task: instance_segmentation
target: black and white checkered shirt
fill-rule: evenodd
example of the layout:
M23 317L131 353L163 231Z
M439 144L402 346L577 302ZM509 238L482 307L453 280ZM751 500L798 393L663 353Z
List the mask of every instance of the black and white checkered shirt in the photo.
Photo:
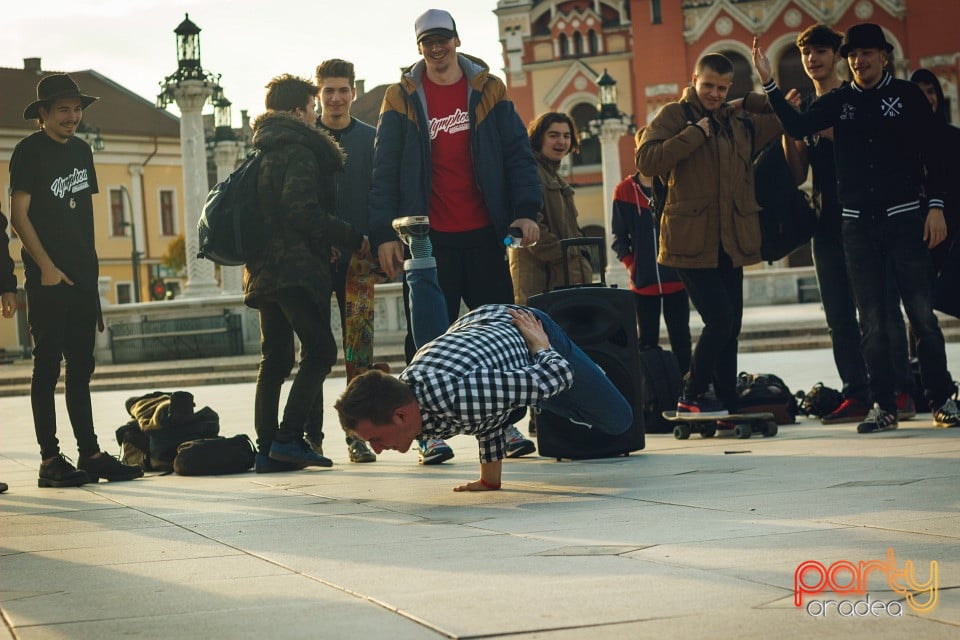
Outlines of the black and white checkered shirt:
M447 438L459 434L475 435L479 443L481 463L504 459L506 442L503 427L513 409L534 405L567 389L573 382L573 371L569 362L553 349L542 350L533 357L506 309L519 307L512 305L485 305L461 317L446 332L419 350L408 367L399 375L399 379L410 385L418 401L423 419L422 438Z

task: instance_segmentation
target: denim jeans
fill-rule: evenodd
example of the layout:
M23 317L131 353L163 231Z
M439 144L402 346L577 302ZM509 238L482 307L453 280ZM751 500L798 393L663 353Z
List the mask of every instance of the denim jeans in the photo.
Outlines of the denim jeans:
M741 328L743 311L743 269L732 265L731 258L721 251L716 268L678 269L681 279L690 298L703 320L704 326L693 352L684 387L684 394L688 396L699 396L706 392L710 383L714 384L718 400L730 411L735 411L737 406L736 382L738 373L737 362L738 339Z
M872 400L888 411L896 411L894 398L895 380L890 364L891 342L888 303L890 294L889 279L894 280L917 340L917 348L926 399L933 405L940 405L953 392L953 384L946 367L944 339L932 307L930 253L923 239L923 223L919 215L908 213L889 217L882 215L876 218L868 213L862 213L859 219L844 219L842 233L848 273L861 320L862 334L862 351L869 375Z
M821 230L814 236L812 246L818 286L832 345L834 361L842 383L842 391L845 398L853 398L867 404L870 396L867 370L861 350L861 332L847 268L840 227ZM887 308L890 342L890 363L894 376L895 390L910 393L914 386L908 358L906 332L900 306L900 298L894 278L888 280Z
M311 412L322 406L322 385L337 358L336 344L330 326L330 304L318 304L305 290L295 288L282 290L260 303L259 311L261 330L261 355L255 395L255 423L258 451L268 455L272 441L290 442L303 436L307 419ZM281 386L294 364L294 333L299 337L301 345L299 370L291 386L281 420L278 425L278 412Z
M633 416L631 406L598 366L578 347L572 342L564 331L542 310L528 308L540 319L551 346L572 365L575 380L570 388L544 401L541 408L567 419L588 424L606 434L617 435L626 432L632 424ZM410 288L410 309L414 339L419 347L445 332L447 328L446 320L435 310L443 309L445 300L437 279L436 267L415 268L417 263L407 262L406 278Z
M671 348L677 360L680 371L685 372L689 370L691 355L691 338L689 326L689 299L685 289L666 295L648 295L634 294L636 312L639 334L639 346L641 350L657 346L659 342L661 309L668 335Z
M28 320L34 343L33 355L34 361L31 385L31 403L36 435L43 459L51 458L61 452L56 434L57 426L54 393L60 374L61 361L65 359L65 402L81 459L100 451L94 428L90 392L90 380L95 368L94 350L98 318L97 292L62 283L54 286L28 286Z
M486 304L513 303L513 288L503 244L496 236L492 227L482 229L460 233L446 233L431 231L433 253L437 266L437 281L444 295L444 304L436 310L446 309L447 327L459 317L461 300L471 310ZM409 311L409 283L404 279L403 288L406 319L408 323L408 330L405 342L405 353L408 363L419 345L409 329L412 323Z

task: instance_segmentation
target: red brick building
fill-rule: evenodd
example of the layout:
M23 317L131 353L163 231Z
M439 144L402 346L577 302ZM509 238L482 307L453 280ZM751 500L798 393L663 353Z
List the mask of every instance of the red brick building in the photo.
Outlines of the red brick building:
M695 63L705 52L718 51L730 57L735 66L734 97L759 86L750 61L750 47L754 35L758 35L776 69L781 86L811 90L794 43L797 34L814 23L824 23L841 32L859 22L880 23L893 47L896 74L904 78L915 68L926 67L938 74L950 107L953 123L960 122L957 97L960 74L960 39L955 28L960 22L960 2L939 0L499 0L496 8L504 51L504 76L522 119L527 123L544 110L568 112L583 130L595 114L597 89L594 81L605 69L617 82L619 108L639 126L649 121L663 104L678 99L690 80ZM583 225L603 225L598 141L588 140L570 172L570 181L578 186L577 195ZM619 143L622 173L633 171L633 139L626 135Z

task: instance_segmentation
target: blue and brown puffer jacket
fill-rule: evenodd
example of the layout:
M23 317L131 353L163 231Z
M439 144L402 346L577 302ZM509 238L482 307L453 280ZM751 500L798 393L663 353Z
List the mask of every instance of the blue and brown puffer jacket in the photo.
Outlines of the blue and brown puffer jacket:
M502 81L489 73L487 65L477 58L458 53L458 62L467 79L472 161L477 182L498 237L504 237L510 224L518 218L535 219L542 206L541 189L527 134ZM422 60L404 71L401 81L387 89L381 108L375 143L372 191L370 195L370 239L373 246L396 239L390 225L394 217L428 214L431 188L431 151L428 121L422 84L426 63Z
M263 153L258 174L258 195L261 210L270 223L271 237L258 259L246 264L244 272L244 302L255 309L260 299L283 289L300 288L319 304L328 304L331 294L330 245L353 251L360 247L363 236L350 225L334 216L335 198L333 174L343 170L344 158L339 146L328 134L287 112L272 111L262 115L254 123L253 145Z

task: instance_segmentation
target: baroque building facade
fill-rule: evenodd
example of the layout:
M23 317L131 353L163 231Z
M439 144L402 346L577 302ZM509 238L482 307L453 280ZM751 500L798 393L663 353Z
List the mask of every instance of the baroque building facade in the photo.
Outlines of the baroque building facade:
M894 71L900 78L923 66L938 75L949 103L952 123L960 122L958 110L958 79L960 75L960 42L955 33L960 21L960 3L937 0L499 0L496 10L504 59L503 74L522 120L527 123L544 111L566 111L589 136L589 121L596 117L597 77L606 70L617 82L619 110L631 116L637 128L650 121L664 104L677 100L690 82L696 61L706 52L719 51L730 58L736 70L731 98L759 88L759 81L751 66L752 38L757 35L773 63L780 85L812 92L795 45L796 36L807 27L820 22L840 32L861 21L880 24L893 47ZM587 139L582 154L568 169L568 179L576 187L582 227L601 230L608 205L602 201L598 140ZM632 136L626 135L618 142L622 174L634 171Z

